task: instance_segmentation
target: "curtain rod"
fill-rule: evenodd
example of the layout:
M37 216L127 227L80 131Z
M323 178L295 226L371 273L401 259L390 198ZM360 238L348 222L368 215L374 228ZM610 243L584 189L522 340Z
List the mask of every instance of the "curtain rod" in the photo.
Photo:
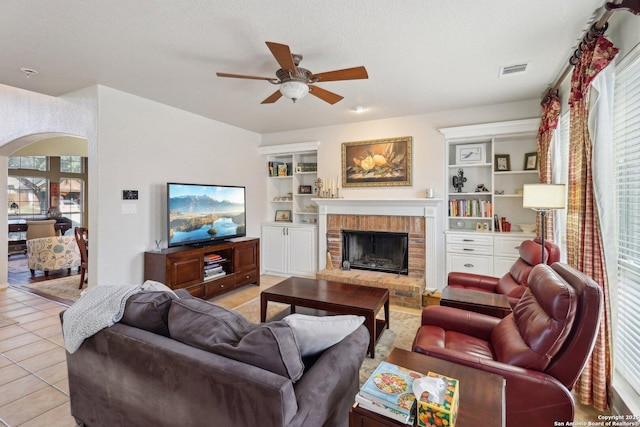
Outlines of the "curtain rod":
M587 44L594 40L605 32L608 27L608 20L613 13L618 10L626 10L636 15L640 15L640 0L615 0L612 2L607 2L605 5L606 10L601 17L586 33L578 46L569 60L569 64L552 87L548 89L545 98L550 94L557 92L561 84L569 74L582 55L582 48Z

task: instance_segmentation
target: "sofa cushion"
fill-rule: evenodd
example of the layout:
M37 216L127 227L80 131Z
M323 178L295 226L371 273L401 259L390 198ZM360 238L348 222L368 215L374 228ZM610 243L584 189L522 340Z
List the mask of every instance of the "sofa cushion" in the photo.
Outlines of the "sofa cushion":
M573 289L560 277L545 265L541 264L532 269L529 279L529 286L522 297L514 308L513 313L502 320L494 329L491 336L491 341L498 361L526 368L544 371L553 357L559 350L565 341L575 318L577 303L577 298Z
M169 312L169 330L172 338L185 344L267 370L296 381L303 375L304 367L294 333L287 323L283 321L255 324L249 321L237 312L223 308L199 299L181 299L173 302Z
M132 295L126 302L124 313L120 322L127 325L169 337L168 320L168 315L172 300L171 296L165 292L151 291L153 292L143 292Z
M364 316L348 315L326 316L319 317L300 314L291 314L282 319L289 324L293 331L300 349L300 352L303 357L314 355L323 351L339 342L358 328L365 320Z

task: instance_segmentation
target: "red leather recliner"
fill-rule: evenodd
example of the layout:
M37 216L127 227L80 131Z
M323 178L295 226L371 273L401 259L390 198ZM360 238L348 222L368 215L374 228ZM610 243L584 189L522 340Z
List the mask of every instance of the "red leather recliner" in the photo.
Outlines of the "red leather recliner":
M508 299L512 309L524 293L526 289L529 275L534 266L541 263L542 250L540 240L524 240L519 248L520 258L514 263L507 274L500 278L495 277L459 272L449 272L447 285L453 288L457 288L485 292L504 294ZM560 251L558 246L552 242L545 242L545 262L550 265L560 260Z
M553 426L555 421L571 421L574 416L574 402L571 392L592 351L599 328L603 304L602 290L592 279L565 264L556 263L551 266L540 264L532 269L529 279L529 286L511 314L502 319L451 307L429 306L422 310L422 323L413 342L413 351L500 375L506 379L506 424L510 427L529 426Z

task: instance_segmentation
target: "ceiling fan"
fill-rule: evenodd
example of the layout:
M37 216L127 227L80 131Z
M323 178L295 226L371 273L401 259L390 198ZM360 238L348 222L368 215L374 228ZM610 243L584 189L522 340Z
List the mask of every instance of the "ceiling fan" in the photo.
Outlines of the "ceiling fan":
M279 86L279 90L263 100L262 104L274 103L283 95L295 102L310 93L328 103L334 104L340 101L344 97L314 85L316 83L344 80L367 79L368 75L364 66L332 71L317 74L298 66L303 57L300 55L291 53L289 46L282 44L270 42L265 42L281 68L276 71L276 78L234 74L217 72L216 76L223 77L264 80Z

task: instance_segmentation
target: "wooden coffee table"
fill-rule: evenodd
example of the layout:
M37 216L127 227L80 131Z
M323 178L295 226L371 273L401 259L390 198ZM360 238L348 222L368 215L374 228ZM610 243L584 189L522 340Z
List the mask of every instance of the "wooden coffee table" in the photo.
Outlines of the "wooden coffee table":
M261 292L261 322L266 322L267 304L270 301L283 303L291 305L291 313L295 313L295 307L297 306L326 311L333 314L348 314L365 316L364 323L370 333L369 354L373 359L375 351L375 344L385 328L389 329L389 289L376 288L323 280L292 277ZM384 306L384 320L375 318L379 312Z
M475 312L481 313L500 318L505 317L512 312L508 299L505 295L486 292L454 288L446 286L441 293L440 305L453 307Z
M503 427L505 423L505 379L501 376L432 357L395 348L389 355L386 360L391 363L426 374L430 371L445 375L459 380L459 406L455 427L481 426L486 427ZM350 411L349 420L349 427L388 426L400 426L404 424L362 408L356 404Z

